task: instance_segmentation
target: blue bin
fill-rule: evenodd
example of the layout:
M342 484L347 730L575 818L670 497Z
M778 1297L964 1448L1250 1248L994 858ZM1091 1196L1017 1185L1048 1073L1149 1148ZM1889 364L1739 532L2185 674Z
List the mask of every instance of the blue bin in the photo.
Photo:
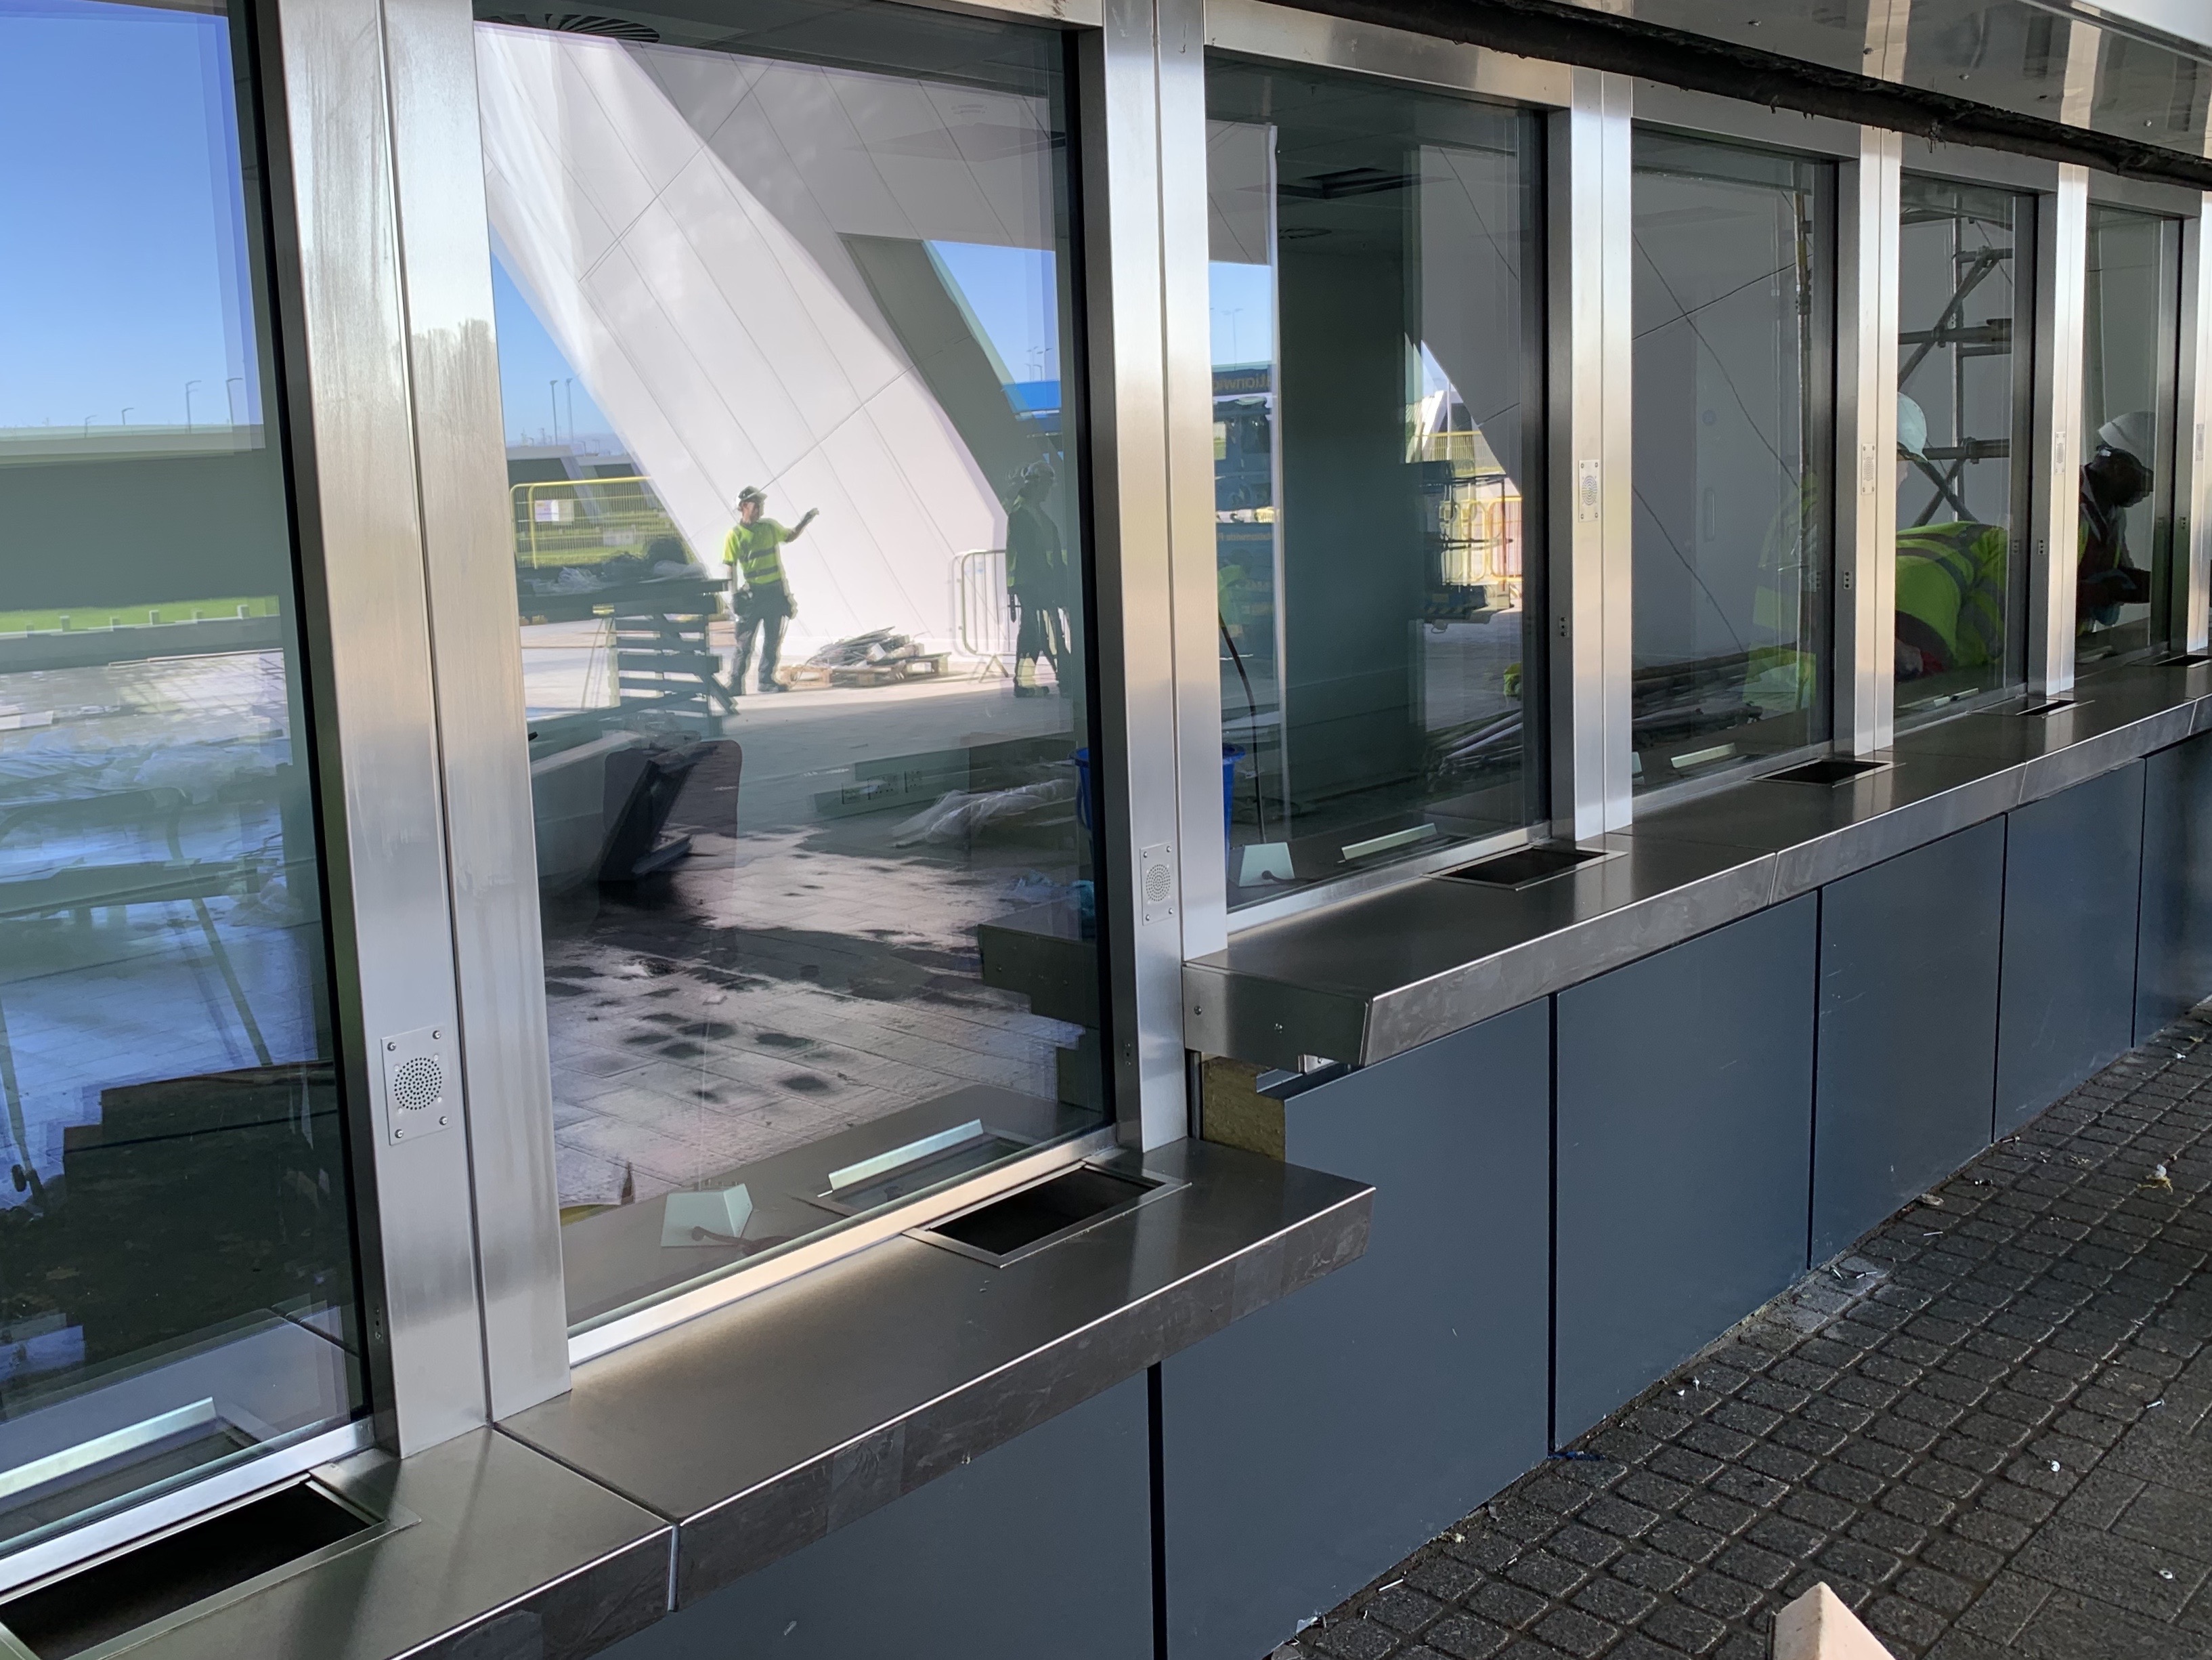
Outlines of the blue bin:
M1078 777L1077 816L1086 831L1093 830L1096 818L1095 784L1088 746L1076 749L1071 756ZM1233 795L1237 768L1247 752L1237 746L1224 744L1222 754L1222 783L1224 830L1228 829L1233 818Z

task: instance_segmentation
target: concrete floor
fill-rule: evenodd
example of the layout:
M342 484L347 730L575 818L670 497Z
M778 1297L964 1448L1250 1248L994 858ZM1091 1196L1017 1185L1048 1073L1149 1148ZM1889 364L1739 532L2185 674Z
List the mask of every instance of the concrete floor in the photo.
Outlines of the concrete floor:
M1763 1660L1774 1611L1818 1580L1826 1580L1896 1654L1938 1660L2179 1660L2212 1654L2212 1286L2202 1273L2212 1256L2212 1005L2205 1006L2088 1082L1625 1408L1277 1651L1274 1660L1656 1660L1681 1655Z

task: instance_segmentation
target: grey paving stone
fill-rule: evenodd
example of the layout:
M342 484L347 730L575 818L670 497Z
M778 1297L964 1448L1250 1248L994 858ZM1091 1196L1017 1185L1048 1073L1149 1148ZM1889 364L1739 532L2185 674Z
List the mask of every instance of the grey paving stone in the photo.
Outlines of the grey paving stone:
M2212 1652L2212 1004L2113 1066L1940 1187L1942 1205L1914 1204L1591 1432L1577 1444L1599 1458L1545 1463L1280 1651L1287 1660L1765 1660L1774 1608L1826 1582L1900 1656L1914 1660L2205 1660ZM2166 1161L2175 1193L2140 1194L2142 1171Z

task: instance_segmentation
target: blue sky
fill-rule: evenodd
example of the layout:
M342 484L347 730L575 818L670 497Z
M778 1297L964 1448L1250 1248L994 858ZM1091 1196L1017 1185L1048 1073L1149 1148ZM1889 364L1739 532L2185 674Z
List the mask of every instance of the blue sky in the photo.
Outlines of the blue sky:
M228 22L219 16L87 0L0 1L0 225L6 228L7 258L0 259L0 427L185 423L189 380L192 417L202 425L257 420L259 391L250 328Z
M1209 265L1212 358L1214 367L1268 362L1273 356L1273 280L1272 269L1267 265L1214 262Z

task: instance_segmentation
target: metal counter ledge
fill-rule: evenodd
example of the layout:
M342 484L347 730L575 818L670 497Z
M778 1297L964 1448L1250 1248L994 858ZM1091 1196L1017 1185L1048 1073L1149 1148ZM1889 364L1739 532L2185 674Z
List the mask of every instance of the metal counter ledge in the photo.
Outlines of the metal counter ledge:
M577 1367L571 1392L490 1428L401 1461L367 1454L321 1473L380 1509L396 1504L404 1525L205 1603L131 1647L131 1660L580 1660L915 1489L1358 1256L1366 1247L1372 1188L1226 1147L1183 1140L1141 1156L1145 1171L1181 1183L1128 1211L997 1267L904 1235Z
M1656 810L1597 842L1609 856L1516 891L1433 876L1251 928L1184 969L1185 1043L1197 1052L1293 1070L1314 1058L1364 1065L1379 1061L2094 776L2212 727L2212 667L2142 665L2085 675L2067 708L2023 715L2024 697L1913 730L1870 758L1887 765L1832 787L1753 778L1684 804Z

